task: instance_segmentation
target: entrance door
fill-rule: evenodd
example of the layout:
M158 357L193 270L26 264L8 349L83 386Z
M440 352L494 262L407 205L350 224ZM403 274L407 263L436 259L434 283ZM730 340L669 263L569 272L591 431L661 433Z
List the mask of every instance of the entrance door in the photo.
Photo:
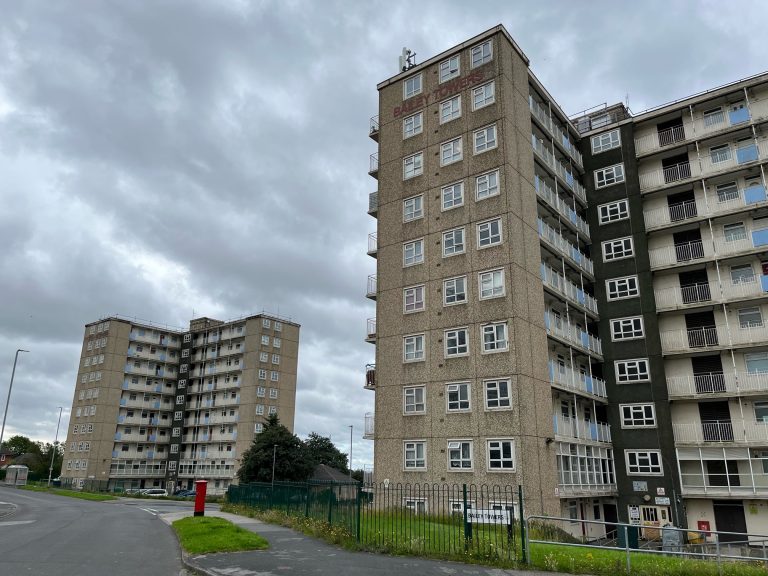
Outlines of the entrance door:
M732 532L736 534L720 534L720 542L733 542L746 540L746 533L747 533L743 502L739 501L720 501L714 500L713 505L716 527L718 531Z
M615 524L610 524L618 522L617 506L614 504L603 503L603 514L605 522L609 523L606 527L606 538L617 538L617 529Z

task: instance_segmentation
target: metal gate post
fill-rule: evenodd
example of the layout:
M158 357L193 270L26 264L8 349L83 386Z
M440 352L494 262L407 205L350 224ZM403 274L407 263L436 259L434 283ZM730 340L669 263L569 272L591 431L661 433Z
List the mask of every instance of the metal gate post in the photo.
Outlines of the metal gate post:
M624 524L624 536L626 555L627 570L627 574L631 574L631 566L630 545L628 535L628 526Z

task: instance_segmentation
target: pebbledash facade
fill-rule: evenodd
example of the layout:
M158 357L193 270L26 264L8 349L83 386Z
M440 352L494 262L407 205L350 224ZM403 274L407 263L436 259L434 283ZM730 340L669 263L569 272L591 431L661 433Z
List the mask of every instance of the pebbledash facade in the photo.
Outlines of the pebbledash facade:
M377 274L369 277L368 297L376 301L377 317L368 321L368 341L376 343L376 361L366 368L366 387L375 391L375 415L367 415L366 436L375 440L375 480L401 483L522 484L526 513L662 526L666 524L755 533L768 532L768 279L768 211L764 165L768 157L768 73L635 115L620 104L569 119L529 69L527 58L501 25L379 83L379 115L372 120L371 137L380 145L369 170L379 186L369 197L369 214L377 218L377 232L369 237L369 253L377 259ZM574 530L600 536L601 528L574 524ZM428 500L406 505L429 510Z
M221 495L234 480L243 454L272 412L278 414L282 424L292 431L294 423L299 324L271 315L259 314L225 322L207 318L191 319L188 331L114 316L86 325L67 435L62 472L63 481L80 487L93 480L110 489L164 488L169 490L192 488L195 480L208 480L208 492Z

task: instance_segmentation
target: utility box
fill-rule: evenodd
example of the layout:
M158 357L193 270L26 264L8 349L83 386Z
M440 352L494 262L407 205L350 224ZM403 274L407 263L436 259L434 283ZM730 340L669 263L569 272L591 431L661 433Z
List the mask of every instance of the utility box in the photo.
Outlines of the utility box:
M21 465L11 465L6 468L5 485L23 486L27 484L28 471L28 467Z
M617 526L617 547L622 548L628 548L635 549L639 548L639 526L626 526L626 535L625 532L625 526Z

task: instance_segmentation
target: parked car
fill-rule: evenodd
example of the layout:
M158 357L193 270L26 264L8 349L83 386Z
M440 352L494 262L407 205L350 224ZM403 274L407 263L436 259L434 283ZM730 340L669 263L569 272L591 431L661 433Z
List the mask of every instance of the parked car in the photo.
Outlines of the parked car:
M149 489L145 490L142 494L146 496L153 497L164 497L169 495L165 489L152 488L154 489Z

